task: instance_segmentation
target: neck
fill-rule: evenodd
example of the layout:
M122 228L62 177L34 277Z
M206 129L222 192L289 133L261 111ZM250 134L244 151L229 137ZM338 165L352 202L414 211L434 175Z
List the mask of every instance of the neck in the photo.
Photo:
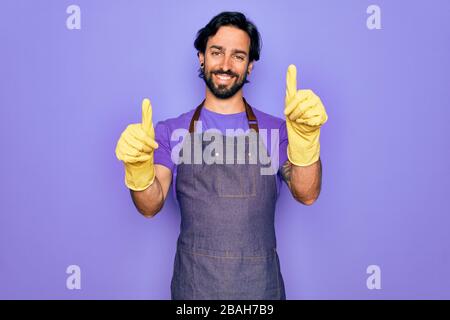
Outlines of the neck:
M206 96L204 106L207 109L214 112L224 114L230 114L237 113L245 111L245 105L243 101L243 94L242 89L238 91L235 95L227 99L220 99L213 95L211 91L206 87Z

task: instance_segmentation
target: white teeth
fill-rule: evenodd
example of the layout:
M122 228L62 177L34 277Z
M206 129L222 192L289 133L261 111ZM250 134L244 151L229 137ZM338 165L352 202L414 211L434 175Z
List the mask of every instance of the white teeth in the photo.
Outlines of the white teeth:
M230 76L218 75L217 76L218 78L222 80L228 80L232 78Z

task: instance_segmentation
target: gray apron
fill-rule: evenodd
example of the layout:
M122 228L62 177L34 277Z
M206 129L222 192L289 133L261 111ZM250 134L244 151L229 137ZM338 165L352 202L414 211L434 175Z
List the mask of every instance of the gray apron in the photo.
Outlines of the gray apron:
M261 165L258 161L252 165L247 158L244 165L238 162L239 155L235 146L233 163L225 162L225 154L223 164L208 164L201 160L201 164L189 163L179 163L177 169L176 192L181 212L181 223L171 285L171 298L178 300L186 300L190 299L257 300L285 299L285 289L276 248L276 241L274 225L274 217L277 194L276 183L276 175L260 175ZM199 134L195 133L195 123L199 118L203 102L197 108L191 121L189 131L190 139L185 139L193 152L196 142L203 150L211 142L203 140L203 132ZM244 99L249 127L258 133L258 124L251 107ZM245 157L251 156L252 142L246 139L245 146ZM226 139L238 139L236 137L221 135L225 147ZM261 139L256 143L261 147Z

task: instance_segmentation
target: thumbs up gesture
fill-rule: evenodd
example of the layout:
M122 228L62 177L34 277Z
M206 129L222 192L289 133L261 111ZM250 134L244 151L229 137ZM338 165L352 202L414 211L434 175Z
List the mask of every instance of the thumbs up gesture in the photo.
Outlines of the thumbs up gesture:
M154 180L155 176L155 171L153 161L153 152L159 146L155 140L155 133L152 121L152 108L149 100L145 98L142 102L142 122L128 125L126 129L122 133L117 143L115 152L118 159L124 162L125 170L125 184L129 189L137 191L145 190Z
M328 119L325 109L319 97L310 90L297 90L297 70L295 65L290 65L287 70L286 83L286 92L284 113L286 117L286 124L289 142L288 149L288 155L289 161L295 165L302 166L307 166L314 163L319 159L320 151L320 144L319 140L320 134L320 128Z

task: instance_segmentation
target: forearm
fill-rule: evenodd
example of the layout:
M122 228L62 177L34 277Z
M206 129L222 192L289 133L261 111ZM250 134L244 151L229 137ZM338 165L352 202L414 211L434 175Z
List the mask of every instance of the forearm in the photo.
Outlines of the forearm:
M294 165L288 161L284 164L282 171L283 177L287 184L294 198L298 201L306 205L310 205L314 203L319 196L321 190L322 168L320 157L318 161L308 166L298 166Z
M156 176L154 182L146 189L142 191L134 191L130 189L131 196L134 204L139 212L144 216L149 218L155 216L162 208L164 204L164 195L162 187L157 177Z

